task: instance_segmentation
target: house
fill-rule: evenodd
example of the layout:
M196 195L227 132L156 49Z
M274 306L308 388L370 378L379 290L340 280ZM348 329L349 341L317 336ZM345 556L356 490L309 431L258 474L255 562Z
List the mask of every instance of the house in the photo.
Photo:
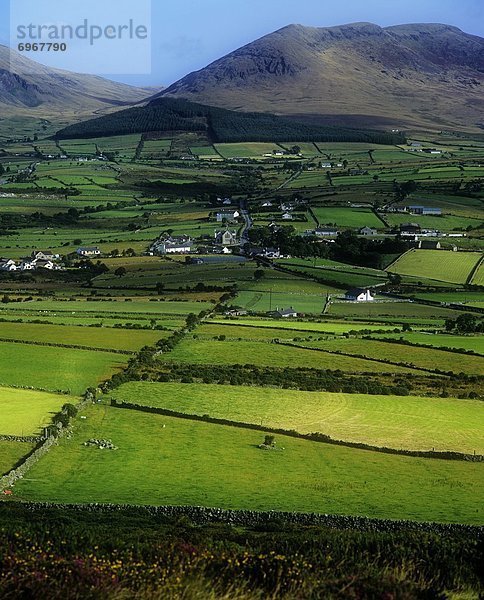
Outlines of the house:
M11 259L0 259L0 270L3 271L16 271L17 269L16 262Z
M226 316L231 317L246 316L248 313L248 311L239 309L234 309L224 312L225 317Z
M290 308L282 309L277 309L274 311L269 311L267 314L272 317L277 318L290 318L297 317L298 315L297 311L295 311L291 306Z
M441 243L438 241L423 240L419 242L419 248L422 249L427 249L434 250L441 249Z
M331 168L332 166L331 162L321 162L320 165L321 168Z
M38 250L32 252L31 257L32 260L58 260L60 257L60 255L55 253L51 250Z
M403 235L414 235L420 233L421 229L420 225L419 225L415 223L408 223L404 224L401 224L399 230L400 228L400 233Z
M433 215L438 216L442 215L442 209L437 207L430 207L420 206L416 205L418 206L409 206L408 208L411 213L416 214L424 215L428 215L432 216Z
M43 268L41 269L54 270L60 270L61 268L60 266L52 261L48 260L39 260L41 259L34 261L34 268L36 269Z
M374 297L371 294L369 289L359 288L354 288L356 289L351 289L346 292L345 296L345 300L352 301L362 302L373 301Z
M282 214L282 220L293 220L293 215L291 213L287 212L286 212Z
M35 263L28 259L26 259L21 262L18 268L18 269L22 271L33 270L36 268Z
M240 216L240 212L237 210L223 210L216 213L216 221L219 222L225 222L223 221L231 222L238 218Z
M165 255L166 254L185 254L191 252L194 244L190 241L179 241L171 239L167 239L162 241L161 241L155 245L155 251L159 254Z
M369 236L373 236L377 235L377 230L367 226L360 229L359 232L360 235Z
M270 258L274 259L276 258L280 258L280 250L276 248L265 248L264 251L264 255L266 258Z
M314 230L314 235L318 236L319 237L326 237L337 236L339 232L337 228L331 227L320 227Z
M101 251L96 247L81 247L76 250L77 255L83 257L101 256Z
M262 207L269 207L273 206L272 202L268 201L266 201L262 203Z
M215 231L215 242L226 246L231 246L237 244L237 232L234 230L231 231L227 229L223 231Z

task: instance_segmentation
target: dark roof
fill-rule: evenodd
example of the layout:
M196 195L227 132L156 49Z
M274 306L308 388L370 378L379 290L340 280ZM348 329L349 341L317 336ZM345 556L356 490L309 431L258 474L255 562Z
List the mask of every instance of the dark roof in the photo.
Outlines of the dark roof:
M368 291L369 291L368 288L355 288L348 290L345 295L348 296L353 296L357 297L359 295Z

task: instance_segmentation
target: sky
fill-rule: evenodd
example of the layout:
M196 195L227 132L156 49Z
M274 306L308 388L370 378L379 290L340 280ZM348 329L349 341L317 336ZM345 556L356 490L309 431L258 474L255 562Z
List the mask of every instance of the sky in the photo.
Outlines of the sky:
M150 69L143 74L103 73L106 77L134 85L167 86L190 72L197 70L237 48L273 31L292 23L316 27L325 27L360 21L367 21L383 26L405 23L438 22L456 26L468 33L484 37L484 0L344 0L340 2L333 0L152 0L151 17L151 43L152 59ZM25 0L0 0L0 43L10 45L9 17L11 4ZM76 0L61 0L64 7L71 2L77 6L84 5ZM136 15L138 0L133 0L131 4L134 17ZM128 65L129 49L125 58ZM41 5L43 0L35 0Z

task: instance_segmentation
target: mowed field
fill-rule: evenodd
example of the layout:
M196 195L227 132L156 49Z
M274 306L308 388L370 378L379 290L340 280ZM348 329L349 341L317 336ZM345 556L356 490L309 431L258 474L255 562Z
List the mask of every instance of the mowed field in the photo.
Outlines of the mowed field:
M472 270L481 258L483 254L475 252L454 252L439 250L417 250L413 249L404 254L387 268L387 271L401 275L421 277L452 283L462 284L466 282Z
M415 369L393 365L389 365L369 360L330 354L311 350L261 342L243 341L239 342L225 341L214 341L186 339L177 345L173 351L162 356L162 360L166 362L175 362L212 365L247 364L262 366L323 369L340 370L351 373L358 372L415 373Z
M340 339L301 342L304 346L323 349L329 351L335 351L378 359L388 360L392 362L401 363L419 368L436 369L458 373L462 372L471 375L484 375L484 357L468 355L450 352L434 348L425 348L381 341L362 339Z
M204 415L236 421L307 433L320 432L337 439L399 449L450 451L484 454L484 404L477 400L463 400L405 396L389 396L301 391L234 386L194 384L129 382L109 395L118 400L168 409L189 414Z
M0 435L28 436L38 434L41 428L49 424L53 415L58 412L65 403L72 402L72 398L64 395L54 394L32 390L27 390L1 387L0 392Z
M29 473L29 477L15 484L15 496L24 501L91 502L168 505L200 505L239 509L298 511L361 515L382 518L481 524L484 518L481 499L484 494L484 465L477 463L411 458L340 447L279 436L280 451L266 452L257 447L264 439L265 433L118 409L100 405L88 407L86 420L79 423L71 439L63 439ZM94 437L111 439L119 449L112 451L83 446L83 442Z
M94 386L101 381L108 378L125 366L128 357L121 355L107 352L75 349L47 346L38 346L6 342L0 342L0 385L6 385L25 386L45 389L51 391L66 391L75 395L81 395L89 387Z
M153 331L143 331L109 328L93 328L87 327L24 323L9 323L1 322L0 327L0 339L7 339L57 344L63 344L113 350L135 351L146 345L152 344L164 336L165 332Z
M472 278L471 282L473 285L477 285L484 286L484 260L481 260L481 262L479 266L475 272Z

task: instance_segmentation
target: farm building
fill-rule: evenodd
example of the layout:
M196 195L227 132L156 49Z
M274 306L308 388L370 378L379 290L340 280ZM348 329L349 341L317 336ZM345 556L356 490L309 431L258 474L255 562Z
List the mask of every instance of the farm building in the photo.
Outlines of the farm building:
M371 294L370 289L356 288L347 291L345 295L345 299L350 301L365 302L374 300L374 298Z
M286 318L297 317L298 315L297 311L295 311L291 306L290 308L282 309L277 309L274 311L269 311L267 314L272 317L277 318Z
M416 223L408 223L404 224L400 224L400 233L403 235L414 235L420 233L421 229L420 225Z
M193 245L191 241L182 242L178 242L174 240L165 240L157 244L155 249L157 253L162 254L184 254L189 253L192 249Z
M96 247L79 247L76 251L79 257L80 256L84 257L99 256L101 255L101 251Z
M32 252L31 257L32 260L38 259L39 260L57 260L61 257L60 256L59 254L55 253L51 250L37 250Z
M234 230L231 231L227 229L223 231L215 231L215 241L220 244L226 246L237 245L237 232Z
M436 250L441 249L441 245L439 241L423 240L419 242L418 248L422 249L431 250Z
M360 229L359 232L360 235L369 236L373 236L377 234L377 230L367 226Z
M233 221L239 217L240 215L239 211L235 210L223 210L216 213L216 220L217 222L221 222L225 221L229 222Z
M0 259L0 270L5 271L13 271L17 270L16 262L10 259Z
M409 206L408 209L411 213L418 215L429 215L442 216L442 209L437 207L431 207L419 206L413 205L415 206Z
M323 228L325 227L320 227L314 230L314 235L318 236L319 237L328 237L337 236L339 232L337 228L329 227Z

